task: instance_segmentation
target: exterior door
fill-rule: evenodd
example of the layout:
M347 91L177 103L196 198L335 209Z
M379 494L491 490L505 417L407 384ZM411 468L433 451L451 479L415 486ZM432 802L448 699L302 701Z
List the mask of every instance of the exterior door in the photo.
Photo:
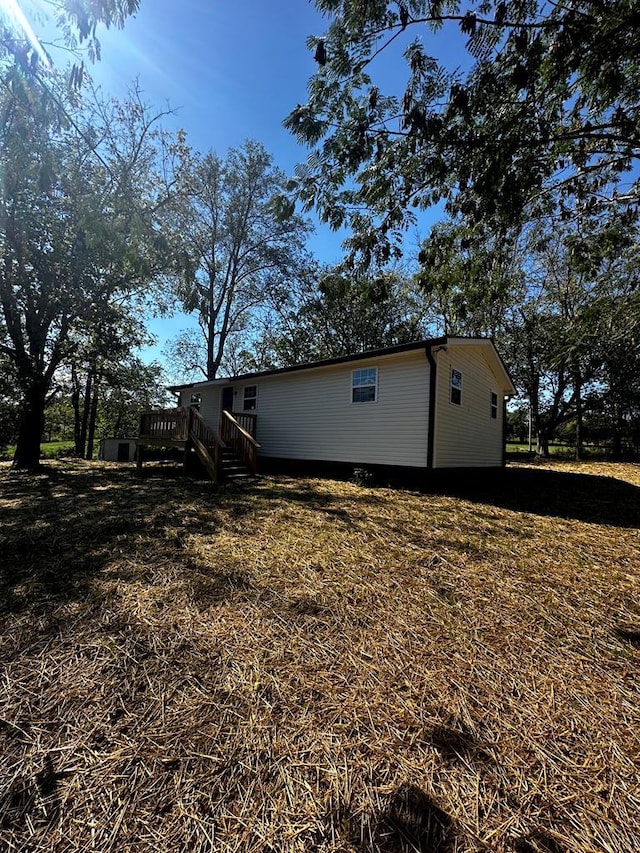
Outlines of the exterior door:
M234 391L233 386L227 386L222 389L222 410L227 411L231 413L233 410L233 405Z
M125 443L119 443L117 453L117 462L129 462L129 442Z

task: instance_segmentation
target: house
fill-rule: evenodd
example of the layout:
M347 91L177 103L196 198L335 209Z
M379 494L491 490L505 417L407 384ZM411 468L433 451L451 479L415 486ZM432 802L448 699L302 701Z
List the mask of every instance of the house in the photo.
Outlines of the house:
M180 415L180 441L190 430L185 417L200 431L199 444L210 447L211 475L218 477L225 453L235 447L236 462L247 464L250 470L280 470L351 474L357 466L395 477L404 474L420 474L432 469L493 468L504 465L504 400L517 392L491 339L444 336L322 361L227 378L175 386ZM147 423L147 437L153 431Z

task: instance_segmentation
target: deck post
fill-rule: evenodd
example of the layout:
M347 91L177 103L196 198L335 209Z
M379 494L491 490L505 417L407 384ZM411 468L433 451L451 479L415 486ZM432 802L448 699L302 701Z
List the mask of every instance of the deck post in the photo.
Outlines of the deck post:
M193 445L189 436L186 441L184 446L183 457L183 469L185 474L188 474L191 460L191 452Z

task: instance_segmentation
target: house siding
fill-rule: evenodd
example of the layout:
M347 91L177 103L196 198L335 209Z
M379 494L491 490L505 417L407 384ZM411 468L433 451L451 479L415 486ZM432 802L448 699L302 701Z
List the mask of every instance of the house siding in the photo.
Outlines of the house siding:
M182 389L180 393L180 401L179 405L186 408L190 407L191 393L201 393L200 413L207 422L217 431L220 412L221 400L221 388L218 386L201 387Z
M261 444L260 456L273 458L306 460L322 460L360 464L426 467L429 390L429 365L423 350L416 350L314 369L253 379L235 385L234 411L242 411L243 386L257 384L257 441ZM351 403L352 370L378 367L377 401L364 403Z
M481 467L494 467L503 465L503 400L502 383L495 375L485 357L481 346L461 345L449 345L446 350L442 349L436 355L437 370L434 457L434 468ZM463 384L460 406L450 402L450 380L452 368L461 372ZM491 391L498 395L497 419L491 418Z

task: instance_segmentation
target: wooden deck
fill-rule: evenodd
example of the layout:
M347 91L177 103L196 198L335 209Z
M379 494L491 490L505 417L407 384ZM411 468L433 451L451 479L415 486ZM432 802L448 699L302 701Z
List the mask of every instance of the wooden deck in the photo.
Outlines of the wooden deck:
M184 463L187 468L189 453L194 450L211 479L217 482L223 476L223 452L233 451L251 476L255 475L257 467L257 452L259 445L255 439L257 417L253 414L241 413L234 415L224 410L221 414L217 434L204 419L197 409L190 407L146 412L141 415L139 433L136 440L138 469L142 469L144 458L144 448L149 447L168 447L177 448L184 451Z

